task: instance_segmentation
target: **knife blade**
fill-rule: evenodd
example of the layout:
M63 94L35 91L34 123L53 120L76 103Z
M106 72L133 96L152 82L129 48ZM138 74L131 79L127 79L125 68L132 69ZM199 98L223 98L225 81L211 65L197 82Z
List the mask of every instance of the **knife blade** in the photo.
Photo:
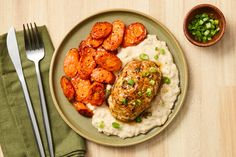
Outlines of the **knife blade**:
M28 91L23 72L19 52L16 36L15 30L14 27L11 27L8 32L7 37L7 47L9 55L14 66L19 79L22 87L26 103L28 112L30 116L30 118L37 144L40 154L41 157L45 157L44 147L43 146L39 130L38 126L34 112L33 108Z

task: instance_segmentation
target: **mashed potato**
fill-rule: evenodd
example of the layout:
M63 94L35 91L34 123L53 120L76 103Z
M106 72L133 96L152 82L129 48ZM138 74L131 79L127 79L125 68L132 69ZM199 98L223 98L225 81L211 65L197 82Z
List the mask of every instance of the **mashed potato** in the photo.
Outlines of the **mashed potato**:
M123 66L131 60L139 58L139 55L143 53L148 54L150 60L155 61L160 67L162 74L166 79L166 83L161 86L159 92L152 102L151 107L148 111L149 114L144 118L143 117L141 123L134 122L128 123L124 123L117 120L112 116L107 105L105 104L102 106L94 109L94 115L92 118L92 125L100 131L107 135L114 135L124 138L136 136L140 134L144 134L154 127L163 125L167 120L173 108L178 95L180 92L179 81L178 70L173 60L172 56L167 47L165 42L157 40L156 35L148 35L146 39L138 45L133 47L121 48L117 56L122 60ZM112 124L114 122L120 126L116 128ZM112 88L109 85L108 88Z

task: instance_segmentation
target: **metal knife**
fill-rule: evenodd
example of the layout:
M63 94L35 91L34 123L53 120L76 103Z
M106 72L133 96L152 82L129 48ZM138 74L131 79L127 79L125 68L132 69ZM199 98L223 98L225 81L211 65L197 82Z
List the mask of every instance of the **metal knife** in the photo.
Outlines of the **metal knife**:
M7 35L7 47L9 55L12 61L19 79L22 87L25 98L26 103L31 122L33 127L34 133L37 143L37 144L40 154L41 157L45 157L44 147L43 146L39 130L38 126L34 112L33 108L28 91L24 76L21 63L18 46L16 36L14 27L11 27Z

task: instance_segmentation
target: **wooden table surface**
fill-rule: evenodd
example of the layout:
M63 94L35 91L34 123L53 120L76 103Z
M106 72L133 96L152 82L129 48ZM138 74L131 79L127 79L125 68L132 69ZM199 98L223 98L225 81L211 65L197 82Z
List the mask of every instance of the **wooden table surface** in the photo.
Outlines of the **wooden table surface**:
M179 42L185 53L189 68L189 87L185 103L178 116L164 132L150 140L141 144L124 148L115 148L103 146L87 141L88 152L86 156L91 157L111 156L114 157L147 157L145 156L160 157L236 157L236 43L236 0L149 0L69 0L0 0L0 34L6 33L12 24L18 30L22 29L22 23L35 22L39 25L46 25L48 29L55 47L57 47L62 39L70 29L80 21L90 15L101 10L116 8L124 8L136 10L143 12L152 16L164 24L172 32ZM227 23L226 33L221 41L214 46L207 48L203 48L197 47L188 42L184 35L182 28L184 16L194 6L201 3L210 3L217 6L224 13Z

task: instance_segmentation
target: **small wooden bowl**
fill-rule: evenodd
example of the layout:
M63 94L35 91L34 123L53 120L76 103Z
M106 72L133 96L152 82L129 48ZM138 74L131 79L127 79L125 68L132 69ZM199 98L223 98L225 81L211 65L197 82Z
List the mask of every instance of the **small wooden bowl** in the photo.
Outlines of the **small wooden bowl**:
M187 38L192 44L202 47L207 47L213 45L219 41L222 37L225 31L226 25L225 17L224 16L222 12L216 7L210 4L200 4L191 9L186 16L184 22L183 27L184 33ZM209 41L205 43L201 42L195 40L193 35L188 31L188 24L194 19L195 15L199 14L203 14L201 13L206 13L213 16L213 18L217 19L219 20L219 24L220 30L217 34L213 36L212 40Z

